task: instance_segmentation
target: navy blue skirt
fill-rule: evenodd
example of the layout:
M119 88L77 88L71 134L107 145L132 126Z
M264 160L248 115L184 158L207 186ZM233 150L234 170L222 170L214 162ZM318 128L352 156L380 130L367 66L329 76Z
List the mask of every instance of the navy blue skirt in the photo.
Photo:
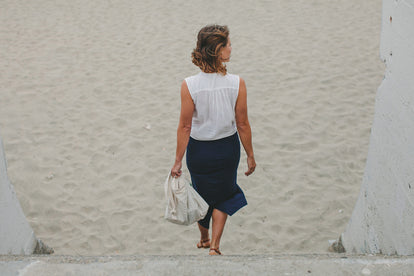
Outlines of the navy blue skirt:
M248 203L247 202L243 192L237 184L237 171L240 158L240 142L237 132L234 135L217 140L209 141L199 141L190 137L187 148L186 159L187 166L191 176L191 180L194 188L204 199L210 206L209 210L205 218L199 222L204 228L209 228L209 225L213 209L217 209L230 215L232 215Z

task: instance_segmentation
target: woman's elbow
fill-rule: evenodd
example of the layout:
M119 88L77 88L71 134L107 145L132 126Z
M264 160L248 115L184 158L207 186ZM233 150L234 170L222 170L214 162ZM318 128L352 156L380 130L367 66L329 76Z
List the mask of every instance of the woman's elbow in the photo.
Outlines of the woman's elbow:
M237 129L240 131L242 131L246 130L250 128L250 125L248 121L247 120L245 121L236 122Z
M185 125L183 128L185 131L189 133L190 131L191 133L191 124L189 125Z
M184 124L179 124L178 129L180 131L187 132L185 133L190 132L191 132L191 124L186 124L182 123Z

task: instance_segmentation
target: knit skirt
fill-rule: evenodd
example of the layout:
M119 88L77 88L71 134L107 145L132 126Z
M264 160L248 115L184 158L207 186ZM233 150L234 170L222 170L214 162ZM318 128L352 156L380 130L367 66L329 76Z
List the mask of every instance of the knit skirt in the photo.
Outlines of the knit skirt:
M237 171L240 158L240 142L237 132L234 135L217 140L209 141L199 141L190 137L187 148L186 159L188 169L190 173L193 186L209 205L209 210L205 218L198 222L204 227L209 228L210 221L213 209L217 209L231 216L241 208L248 204L243 192L237 183Z

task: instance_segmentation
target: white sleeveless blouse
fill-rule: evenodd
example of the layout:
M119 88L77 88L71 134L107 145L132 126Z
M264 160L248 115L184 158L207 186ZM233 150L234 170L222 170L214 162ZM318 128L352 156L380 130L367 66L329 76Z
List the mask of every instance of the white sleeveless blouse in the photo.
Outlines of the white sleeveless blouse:
M237 130L235 118L235 106L238 95L240 78L236 75L229 74L223 75L216 73L207 73L201 72L198 74L185 79L190 93L195 106L195 109L193 114L191 132L190 136L194 139L202 141L207 141L216 140L233 135Z

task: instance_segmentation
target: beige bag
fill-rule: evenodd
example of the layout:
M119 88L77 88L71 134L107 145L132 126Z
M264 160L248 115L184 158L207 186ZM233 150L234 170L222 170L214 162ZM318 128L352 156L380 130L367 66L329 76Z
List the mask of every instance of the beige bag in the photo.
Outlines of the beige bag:
M209 206L201 196L195 191L190 182L182 176L178 178L173 178L170 173L164 184L167 205L164 218L171 222L183 225L189 225L204 218L207 213Z

